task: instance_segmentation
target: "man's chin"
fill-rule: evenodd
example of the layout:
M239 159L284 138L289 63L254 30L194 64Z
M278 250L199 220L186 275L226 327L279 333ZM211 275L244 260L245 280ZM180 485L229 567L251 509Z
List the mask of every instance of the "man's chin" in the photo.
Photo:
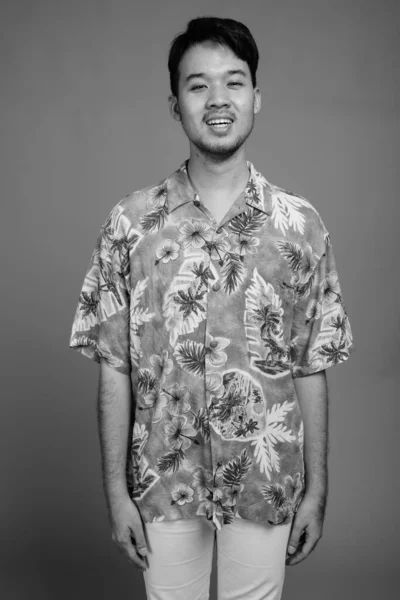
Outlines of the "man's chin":
M224 160L234 155L241 147L244 143L245 140L237 140L233 143L216 143L212 144L200 143L193 142L196 147L205 155L216 160Z

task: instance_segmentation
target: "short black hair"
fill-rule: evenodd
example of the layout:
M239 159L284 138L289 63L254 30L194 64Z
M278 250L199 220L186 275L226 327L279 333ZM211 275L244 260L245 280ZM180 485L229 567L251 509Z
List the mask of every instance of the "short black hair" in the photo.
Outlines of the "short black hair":
M170 77L170 86L172 94L178 97L179 70L179 65L185 52L193 45L204 42L213 42L216 44L228 46L236 55L240 59L247 63L251 74L252 84L256 88L256 74L259 58L259 52L255 41L249 29L242 23L232 19L227 18L207 17L199 17L189 21L186 31L176 36L172 42L169 52L168 61L168 66Z

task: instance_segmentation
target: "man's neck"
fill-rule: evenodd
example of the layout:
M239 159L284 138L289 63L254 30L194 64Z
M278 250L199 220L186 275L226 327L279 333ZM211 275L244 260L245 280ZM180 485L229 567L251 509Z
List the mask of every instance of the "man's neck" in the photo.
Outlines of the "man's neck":
M229 195L235 192L239 193L245 189L249 176L249 171L244 153L239 156L234 156L222 162L214 162L197 153L191 152L188 164L188 173L193 185L201 196L201 192L208 194L216 193Z

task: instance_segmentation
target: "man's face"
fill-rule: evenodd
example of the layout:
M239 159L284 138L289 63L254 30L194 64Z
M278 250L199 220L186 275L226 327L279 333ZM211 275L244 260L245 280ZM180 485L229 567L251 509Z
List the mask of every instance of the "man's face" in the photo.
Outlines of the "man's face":
M250 71L247 63L238 58L228 47L206 42L191 47L184 55L179 65L179 100L174 96L169 96L171 113L176 120L180 120L191 145L195 146L203 154L211 157L215 160L223 160L233 155L243 144L252 131L255 114L259 111L261 104L261 96L258 88L253 88Z

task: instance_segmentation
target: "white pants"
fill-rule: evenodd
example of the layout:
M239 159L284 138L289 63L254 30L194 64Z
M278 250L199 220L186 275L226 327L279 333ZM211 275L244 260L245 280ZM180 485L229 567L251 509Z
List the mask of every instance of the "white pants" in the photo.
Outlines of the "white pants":
M209 594L214 542L217 548L217 558L218 600L280 600L284 581L286 551L291 525L266 526L238 518L218 531L203 517L187 520L146 523L145 528L149 552L147 570L143 573L148 600L209 600Z

